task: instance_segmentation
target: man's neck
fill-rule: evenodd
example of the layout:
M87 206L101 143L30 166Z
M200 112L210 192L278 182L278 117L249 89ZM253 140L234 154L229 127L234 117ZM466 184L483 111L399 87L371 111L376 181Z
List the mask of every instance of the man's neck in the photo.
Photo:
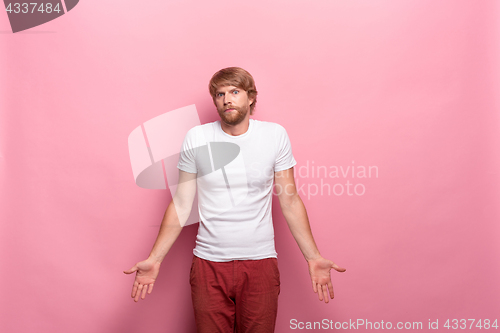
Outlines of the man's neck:
M247 132L249 127L249 119L251 119L247 116L242 122L236 125L231 125L225 124L222 120L221 123L221 127L224 132L232 136L238 136L243 134Z

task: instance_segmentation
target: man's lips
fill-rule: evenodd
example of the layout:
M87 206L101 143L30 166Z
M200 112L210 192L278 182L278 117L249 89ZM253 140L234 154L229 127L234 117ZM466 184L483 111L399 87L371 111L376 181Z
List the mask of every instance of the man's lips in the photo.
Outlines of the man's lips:
M230 109L226 109L225 112L230 112L236 110L233 108L228 108Z

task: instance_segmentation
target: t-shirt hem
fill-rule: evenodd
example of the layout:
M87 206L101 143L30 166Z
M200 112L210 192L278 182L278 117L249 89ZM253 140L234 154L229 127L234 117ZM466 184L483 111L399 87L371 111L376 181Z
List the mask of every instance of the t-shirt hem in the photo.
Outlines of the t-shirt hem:
M290 165L291 166L279 168L275 169L275 172L284 171L282 170L287 170L293 167L297 164L296 160L295 162Z
M197 173L197 171L195 170L190 169L185 167L186 166L179 166L178 164L177 168L182 171L189 173Z
M236 260L258 260L270 258L277 258L277 253L272 254L262 255L244 257L240 257L224 258L208 256L199 252L195 250L193 250L193 254L198 257L205 260L216 262L228 262Z

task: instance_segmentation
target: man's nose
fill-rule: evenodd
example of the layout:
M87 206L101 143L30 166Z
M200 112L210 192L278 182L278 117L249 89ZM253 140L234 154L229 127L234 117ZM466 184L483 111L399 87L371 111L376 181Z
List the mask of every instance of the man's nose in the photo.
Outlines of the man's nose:
M228 104L232 102L232 98L231 94L227 92L226 94L225 92L224 99L224 104Z

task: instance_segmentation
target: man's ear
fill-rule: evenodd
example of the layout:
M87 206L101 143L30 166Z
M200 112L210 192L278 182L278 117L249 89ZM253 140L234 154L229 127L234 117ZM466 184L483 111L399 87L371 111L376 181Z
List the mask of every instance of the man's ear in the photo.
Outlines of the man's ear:
M251 97L248 98L250 102L250 106L251 105L255 102L255 98L249 98ZM247 93L248 95L248 92Z

